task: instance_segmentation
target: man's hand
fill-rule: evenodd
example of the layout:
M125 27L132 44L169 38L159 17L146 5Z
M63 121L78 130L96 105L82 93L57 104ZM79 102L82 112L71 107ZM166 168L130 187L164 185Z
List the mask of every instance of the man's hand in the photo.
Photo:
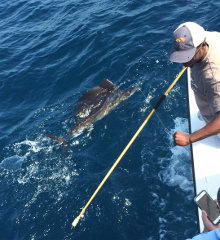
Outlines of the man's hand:
M185 146L189 145L191 143L190 139L190 135L186 135L185 133L181 132L175 132L173 135L174 145Z
M204 127L194 132L189 135L184 134L186 133L180 132L175 132L173 135L174 144L177 145L182 146L186 146L190 144L201 140L206 138L217 134L220 133L220 111L216 114L215 118Z
M219 223L217 226L213 225L207 217L207 214L203 209L202 214L202 218L204 226L204 228L203 232L209 232L218 228L219 228Z
M216 226L211 223L207 217L207 214L203 209L202 214L202 218L204 226L204 228L203 232L208 232L216 229L220 227L220 224L216 225ZM215 202L218 206L219 208L218 200L216 199L214 200Z

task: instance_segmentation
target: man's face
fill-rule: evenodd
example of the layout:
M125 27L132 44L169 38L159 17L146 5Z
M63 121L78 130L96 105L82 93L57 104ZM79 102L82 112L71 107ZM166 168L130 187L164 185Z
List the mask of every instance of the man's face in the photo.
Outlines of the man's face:
M186 67L192 68L197 61L195 58L189 61L190 62L183 63L183 66Z
M185 67L189 67L192 68L195 64L196 63L201 61L202 57L202 45L200 48L200 46L196 48L195 54L193 58L189 61L185 63L183 63L184 68Z

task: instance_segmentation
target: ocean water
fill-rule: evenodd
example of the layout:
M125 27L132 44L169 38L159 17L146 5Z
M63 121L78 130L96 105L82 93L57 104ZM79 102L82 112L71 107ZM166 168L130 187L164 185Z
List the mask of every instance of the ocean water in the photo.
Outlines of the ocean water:
M200 24L207 30L220 31L219 2L214 0L190 1L164 1L138 0L112 1L107 0L69 1L2 0L0 4L0 134L0 240L23 240L52 239L56 240L85 239L97 240L106 239L131 240L154 239L173 240L193 237L197 232L196 216L191 168L190 148L174 146L172 142L172 133L179 131L188 132L187 99L185 76L182 76L140 134L87 209L75 229L71 227L71 223L78 215L108 171L152 109L154 105L169 86L181 69L181 65L169 62L168 57L172 42L172 34L178 25L186 21L194 21ZM105 77L122 89L127 89L142 83L141 91L137 92L127 100L128 106L122 103L107 116L94 124L77 137L69 139L67 149L68 156L64 158L61 144L44 136L44 133L62 137L75 125L72 116L72 107L82 95L92 88L99 85Z

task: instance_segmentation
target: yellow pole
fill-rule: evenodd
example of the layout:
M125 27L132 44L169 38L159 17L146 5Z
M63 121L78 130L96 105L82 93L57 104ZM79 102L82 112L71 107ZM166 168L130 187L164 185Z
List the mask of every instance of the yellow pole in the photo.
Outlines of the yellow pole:
M77 216L73 222L72 221L72 226L75 227L78 223L81 217L84 213L87 208L96 195L103 185L115 168L126 152L139 134L142 130L150 118L162 102L165 98L169 92L181 76L186 69L187 68L183 68L176 78L164 94L159 100L151 112L139 128L138 130L127 145L116 161L106 175L93 194L85 206L82 210L78 217Z

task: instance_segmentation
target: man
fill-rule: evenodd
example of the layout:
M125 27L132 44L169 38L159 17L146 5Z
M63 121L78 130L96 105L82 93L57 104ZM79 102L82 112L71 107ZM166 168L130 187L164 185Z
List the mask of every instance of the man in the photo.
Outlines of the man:
M206 126L199 130L187 135L181 132L177 132L173 134L174 142L175 145L186 146L192 143L216 134L220 133L220 33L216 32L210 32L206 31L199 25L193 22L187 22L180 25L174 32L174 36L173 45L169 57L169 61L182 63L183 67L187 67L191 68L191 75L192 79L191 86L194 91L197 104L201 114L206 123Z
M199 234L195 236L192 240L219 240L220 238L220 231L219 224L216 226L215 226L211 223L207 217L207 213L204 211L202 211L202 218L204 226L204 230L202 234ZM217 195L217 199L219 199L214 201L218 204L219 207L220 199L220 190L219 188ZM190 240L189 238L188 240Z

